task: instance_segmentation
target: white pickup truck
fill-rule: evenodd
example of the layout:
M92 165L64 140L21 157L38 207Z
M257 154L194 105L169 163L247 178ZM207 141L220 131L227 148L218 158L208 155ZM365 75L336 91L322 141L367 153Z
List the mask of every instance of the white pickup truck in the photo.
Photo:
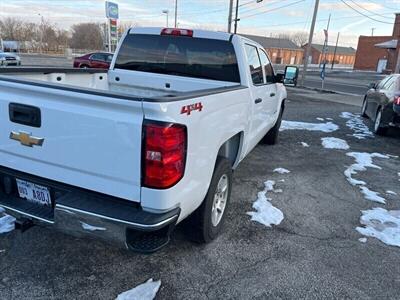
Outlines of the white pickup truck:
M77 236L92 236L114 242L135 251L152 252L167 244L171 233L176 224L187 218L191 238L201 242L208 242L214 239L221 230L232 190L232 171L260 141L270 144L276 143L287 94L283 84L284 74L275 75L269 59L264 49L253 41L238 35L210 31L161 28L134 28L127 31L121 40L109 70L42 68L11 68L0 70L0 206L17 219L16 226L24 230L35 224L46 225Z

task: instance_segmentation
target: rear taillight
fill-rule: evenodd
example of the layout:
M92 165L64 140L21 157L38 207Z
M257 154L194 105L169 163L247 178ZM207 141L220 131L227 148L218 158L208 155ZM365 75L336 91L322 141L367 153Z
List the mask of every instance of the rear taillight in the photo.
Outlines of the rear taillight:
M165 123L159 122L146 121L144 124L144 135L142 160L143 164L143 185L151 188L164 189L174 186L183 177L185 168L187 140L187 135L186 126L178 124Z
M161 30L161 35L165 35L180 36L193 37L193 30L185 29L169 28L165 28Z
M394 104L399 105L400 105L400 96L395 96L394 99Z

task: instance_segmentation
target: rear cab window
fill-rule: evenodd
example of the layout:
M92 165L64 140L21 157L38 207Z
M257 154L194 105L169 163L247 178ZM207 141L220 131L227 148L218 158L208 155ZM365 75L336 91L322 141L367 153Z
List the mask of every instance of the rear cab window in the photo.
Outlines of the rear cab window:
M127 70L180 76L231 82L240 83L240 78L239 69L235 52L233 45L230 41L212 39L177 36L142 34L128 34L122 44L117 57L114 68Z

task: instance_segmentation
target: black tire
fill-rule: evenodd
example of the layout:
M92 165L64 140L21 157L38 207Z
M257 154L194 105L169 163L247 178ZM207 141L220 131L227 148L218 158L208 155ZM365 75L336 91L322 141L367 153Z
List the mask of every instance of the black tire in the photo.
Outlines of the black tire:
M232 180L232 167L230 163L226 158L218 157L208 192L201 206L190 216L186 225L187 232L190 239L198 243L208 243L215 239L219 234L223 226L230 200ZM212 222L212 211L215 195L219 181L225 175L228 180L228 186L226 203L220 221L215 227Z
M374 127L373 130L375 134L383 136L387 134L388 128L388 127L383 126L382 121L382 117L383 111L381 107L377 109L377 111L374 123Z
M269 145L273 145L277 144L278 141L279 131L281 124L283 113L284 110L282 106L277 120L275 124L262 139L262 143Z
M80 65L80 68L85 68L83 69L89 68L89 66L87 65L82 64L84 65Z
M367 100L365 97L364 99L361 110L361 116L365 118L369 118L368 117L366 113L367 105Z

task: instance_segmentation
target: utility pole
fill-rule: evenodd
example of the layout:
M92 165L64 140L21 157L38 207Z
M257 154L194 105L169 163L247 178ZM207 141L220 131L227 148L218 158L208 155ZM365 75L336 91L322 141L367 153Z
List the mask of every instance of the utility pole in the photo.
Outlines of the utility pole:
M371 28L371 36L374 36L374 32L376 28Z
M237 31L237 24L239 20L238 17L239 1L240 0L236 0L236 8L235 17L234 32L236 35Z
M229 8L228 21L228 33L231 33L232 17L233 1L235 0L230 0Z
M336 43L334 51L334 53L332 62L331 69L333 69L335 61L335 58L337 50L338 44L340 33L339 31L338 33Z
M315 0L315 4L312 22L310 30L309 38L305 53L304 63L303 67L301 80L300 85L303 86L304 86L304 81L306 77L306 75L308 64L308 58L311 50L311 46L314 33L315 26L316 20L319 4L319 0Z
M177 28L177 14L178 4L178 0L175 0L175 18L174 27Z

